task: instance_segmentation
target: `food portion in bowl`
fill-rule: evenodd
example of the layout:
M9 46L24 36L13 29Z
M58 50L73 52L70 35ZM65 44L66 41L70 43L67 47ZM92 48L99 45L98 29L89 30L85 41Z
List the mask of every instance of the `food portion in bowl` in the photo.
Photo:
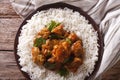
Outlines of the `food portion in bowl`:
M33 15L30 20L27 20L27 23L22 27L21 32L19 38L17 50L17 55L19 55L19 61L21 66L21 70L25 72L29 75L32 80L83 80L93 72L94 70L95 63L98 59L98 36L97 31L95 31L92 25L88 23L89 21L82 15L78 12L68 8L60 9L62 8L51 8L47 10L43 10Z
M63 29L64 25L64 24L58 22L52 21L41 30L37 34L35 37L34 42L32 49L32 58L34 62L35 63L40 66L44 66L44 67L53 71L54 71L58 72L61 76L65 76L70 72L76 72L80 65L82 65L83 61L84 52L82 40L80 39L79 38L75 33L71 32L67 32L67 31Z

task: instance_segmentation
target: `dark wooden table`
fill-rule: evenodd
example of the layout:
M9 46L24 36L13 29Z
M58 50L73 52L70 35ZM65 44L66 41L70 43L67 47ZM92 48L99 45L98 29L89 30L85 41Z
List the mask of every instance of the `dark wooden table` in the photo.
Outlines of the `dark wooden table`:
M9 1L10 0L0 0L0 80L25 80L24 76L22 75L17 66L14 56L13 48L14 46L14 41L16 33L20 25L23 20L23 19L19 17L13 9ZM110 69L105 73L104 72L103 76L102 80L120 80L120 60L115 66Z

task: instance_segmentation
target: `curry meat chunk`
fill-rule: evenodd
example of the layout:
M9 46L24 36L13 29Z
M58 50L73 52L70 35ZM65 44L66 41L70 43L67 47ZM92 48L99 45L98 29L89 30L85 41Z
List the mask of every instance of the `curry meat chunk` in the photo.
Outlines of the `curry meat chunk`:
M75 57L73 61L65 66L68 70L72 72L76 72L79 67L83 62L81 58L79 58Z
M33 47L32 50L32 55L33 57L37 57L40 53L40 51L38 47Z
M45 59L44 55L41 54L37 56L37 62L36 63L40 65L43 65L45 61Z
M58 25L60 26L55 27L51 32L59 35L63 35L64 33L63 25Z
M46 39L46 43L42 45L42 53L45 57L46 56L49 54L50 54L50 53L53 49L54 45L55 45L59 44L59 40L54 40L56 39L52 40L48 39L47 41Z
M42 53L45 57L46 56L49 54L51 46L50 45L48 46L47 44L43 44L42 47Z
M40 51L38 47L33 47L32 50L32 58L35 63L37 62L37 57L40 53Z
M68 37L72 42L74 42L79 39L75 33L70 33Z
M40 54L40 51L38 47L33 47L32 50L32 58L35 63L39 64L43 64L44 60L45 62L45 57L44 56Z
M55 45L53 49L52 54L53 55L56 62L62 62L67 58L70 56L69 45L69 43L65 42L60 43L62 44L56 45Z
M42 29L37 35L42 37L46 39L49 37L50 31L49 32L48 27L47 29L46 27Z
M56 39L52 40L48 39L47 41L46 39L46 45L51 47L49 48L52 50L54 45L60 44L58 43L61 41Z
M55 57L52 57L47 60L47 61L51 63L54 63L55 61Z
M68 37L70 33L71 32L64 31L64 37Z
M83 55L84 54L84 50L83 49L81 40L77 40L76 42L72 44L71 50L73 54L77 57L79 57Z

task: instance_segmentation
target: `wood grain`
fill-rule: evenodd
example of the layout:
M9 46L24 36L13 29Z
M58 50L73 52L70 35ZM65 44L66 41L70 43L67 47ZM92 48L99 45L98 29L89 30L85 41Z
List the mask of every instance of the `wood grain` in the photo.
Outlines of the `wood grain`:
M11 80L16 80L14 79L19 80L20 80L23 79L21 80L25 79L19 70L16 64L16 63L13 52L7 51L0 51L0 80L6 80L10 79Z
M10 0L1 0L0 3L0 17L4 18L13 17L19 17L13 9L9 1Z
M0 21L0 50L13 50L14 41L16 33L22 21L22 19L20 18L1 18Z
M13 48L15 36L18 29L20 25L23 20L23 19L19 17L13 9L11 5L9 0L0 0L0 80L25 80L24 76L21 73L18 68L14 57ZM118 63L106 72L103 74L102 79L103 80L120 80L120 60Z
M104 78L101 80L120 80L120 61L118 61L113 67L104 73L102 77Z

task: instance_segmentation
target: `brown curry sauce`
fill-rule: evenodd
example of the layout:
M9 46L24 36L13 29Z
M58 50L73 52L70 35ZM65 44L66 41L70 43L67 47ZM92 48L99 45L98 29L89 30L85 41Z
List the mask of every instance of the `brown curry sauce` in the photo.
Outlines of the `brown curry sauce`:
M80 65L84 64L83 63L84 52L82 40L79 38L78 37L75 33L71 32L68 32L62 28L64 27L63 24L59 23L54 22L56 21L51 21L51 23L45 27L39 32L37 34L35 37L34 41L34 45L32 49L32 56L33 62L40 66L43 66L48 69L60 73L61 76L65 76L66 75L70 72L76 72Z

